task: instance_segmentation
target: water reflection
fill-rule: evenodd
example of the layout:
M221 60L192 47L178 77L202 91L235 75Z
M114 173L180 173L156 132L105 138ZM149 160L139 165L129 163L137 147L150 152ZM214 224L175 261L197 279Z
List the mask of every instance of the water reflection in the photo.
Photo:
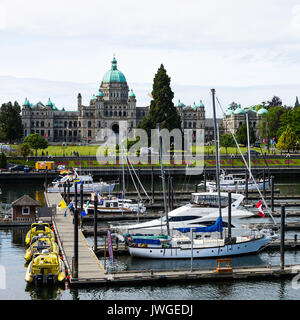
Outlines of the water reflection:
M64 287L56 287L50 288L52 287L38 287L33 284L26 284L25 290L29 295L32 300L60 300L62 297L64 291Z

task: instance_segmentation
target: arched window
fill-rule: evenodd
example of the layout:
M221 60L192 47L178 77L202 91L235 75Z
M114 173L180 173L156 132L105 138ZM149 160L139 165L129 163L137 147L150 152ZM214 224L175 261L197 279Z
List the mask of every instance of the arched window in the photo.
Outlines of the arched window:
M41 127L44 127L44 121L41 121Z
M88 128L92 127L91 126L91 121L88 121Z
M119 112L119 117L123 116L122 115L122 112L120 110Z
M123 116L125 117L127 115L126 111L123 111Z
M74 127L77 127L77 123L78 122L74 121Z
M73 127L72 126L72 121L69 121L69 128Z
M39 127L39 121L36 121L36 127Z

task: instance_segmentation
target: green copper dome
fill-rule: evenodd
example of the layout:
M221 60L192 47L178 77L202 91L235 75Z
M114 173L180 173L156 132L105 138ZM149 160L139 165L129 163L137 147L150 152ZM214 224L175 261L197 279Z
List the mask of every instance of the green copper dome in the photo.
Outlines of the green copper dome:
M99 91L97 95L97 97L103 97L103 94L101 90L99 88Z
M241 105L238 105L238 107L234 112L234 114L244 114L247 112L245 110L241 108Z
M118 70L117 67L117 61L114 56L112 61L112 65L111 70L107 71L104 75L104 76L102 80L103 83L108 83L115 82L126 83L126 79L123 73Z
M199 107L204 108L205 107L201 99L200 102Z
M197 106L194 101L192 107L194 110L197 110Z
M23 104L23 106L29 106L30 108L31 105L28 99L26 97L25 100Z
M129 95L129 97L135 97L135 95L133 91L133 89L131 89Z
M184 105L179 99L178 102L177 106L179 107L183 107Z
M53 104L51 100L50 99L49 97L48 99L47 106L53 106Z
M232 109L229 109L228 111L227 109L226 116L231 116L232 115L234 111Z
M263 107L262 108L258 110L257 114L259 115L268 114L268 110Z

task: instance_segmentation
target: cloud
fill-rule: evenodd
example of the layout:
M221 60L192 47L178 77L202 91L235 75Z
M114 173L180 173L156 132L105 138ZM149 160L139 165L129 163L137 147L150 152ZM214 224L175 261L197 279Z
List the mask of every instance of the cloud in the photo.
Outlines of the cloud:
M300 5L297 5L292 8L292 14L291 25L295 30L299 31L300 29Z
M0 5L0 31L3 30L5 30L7 26L7 23L6 12L3 6L2 8Z

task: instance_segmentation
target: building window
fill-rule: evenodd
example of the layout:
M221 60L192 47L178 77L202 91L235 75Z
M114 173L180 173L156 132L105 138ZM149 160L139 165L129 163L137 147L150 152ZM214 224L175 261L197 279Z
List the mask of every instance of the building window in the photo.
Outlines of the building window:
M91 121L88 121L88 128L91 128Z
M44 121L41 121L41 127L44 127Z
M99 120L98 122L98 126L100 129L101 125L101 122Z
M26 206L27 207L22 207L22 215L29 215L30 213L30 208Z
M88 130L88 137L91 137L91 130Z

